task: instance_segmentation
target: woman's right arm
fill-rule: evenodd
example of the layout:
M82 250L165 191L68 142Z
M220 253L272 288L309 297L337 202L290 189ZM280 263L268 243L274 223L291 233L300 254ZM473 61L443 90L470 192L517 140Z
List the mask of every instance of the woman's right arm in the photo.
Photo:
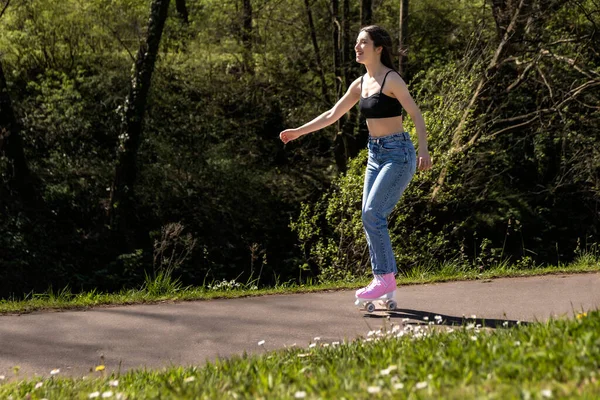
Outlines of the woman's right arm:
M288 142L306 134L319 130L336 122L356 104L360 98L360 77L352 83L343 97L330 109L311 121L298 128L285 130L280 133L280 139L285 143L289 143Z

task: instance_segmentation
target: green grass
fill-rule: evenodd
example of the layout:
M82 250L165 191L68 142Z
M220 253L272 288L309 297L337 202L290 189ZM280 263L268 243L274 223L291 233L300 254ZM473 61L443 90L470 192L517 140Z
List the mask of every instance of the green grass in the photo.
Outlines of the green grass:
M318 343L313 346L276 351L254 356L239 356L198 367L164 369L159 371L139 370L108 377L88 377L84 379L60 379L60 374L28 380L0 383L0 399L86 399L96 391L101 399L103 393L112 392L111 398L136 399L295 399L304 394L306 399L347 399L408 398L453 399L476 398L491 399L600 398L600 311L593 311L570 320L556 320L493 330L480 329L470 324L457 327L420 325L388 325L378 332L371 332L364 338L341 344Z
M202 287L184 287L178 282L159 274L160 275L152 279L148 278L145 285L139 289L123 290L117 293L102 293L95 291L79 293L74 293L68 288L57 291L50 289L45 293L27 295L24 299L0 300L0 314L12 314L54 309L80 309L100 306L155 303L169 301L185 301L220 298L233 298L274 294L299 293L358 288L367 284L370 278L366 277L349 281L329 281L317 283L310 282L301 284L291 282L278 284L271 287L258 288L255 280L244 284L233 281L216 282ZM504 262L482 270L452 261L445 262L441 265L420 266L399 275L397 280L399 285L407 285L449 281L483 279L568 273L600 272L600 258L594 254L584 254L572 263L567 265L541 267L537 266L520 266Z

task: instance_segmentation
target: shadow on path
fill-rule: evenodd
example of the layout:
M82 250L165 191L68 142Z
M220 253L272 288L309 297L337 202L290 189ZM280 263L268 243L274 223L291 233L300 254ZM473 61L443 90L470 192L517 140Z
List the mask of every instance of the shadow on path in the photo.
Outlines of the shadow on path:
M365 318L383 319L388 317L395 318L409 319L408 324L428 325L431 321L436 325L461 326L466 325L469 323L479 324L483 327L492 328L497 328L502 327L507 328L511 328L518 325L527 325L532 322L504 319L488 319L479 317L473 318L465 316L451 316L433 312L408 309L397 309L393 311L388 311L384 314L364 314ZM435 318L437 315L442 318L439 324Z

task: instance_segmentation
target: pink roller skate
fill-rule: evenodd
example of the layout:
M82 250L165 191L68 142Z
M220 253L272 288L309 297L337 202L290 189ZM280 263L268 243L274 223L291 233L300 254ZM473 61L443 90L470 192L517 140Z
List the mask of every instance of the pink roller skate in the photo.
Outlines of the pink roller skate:
M355 295L356 297L355 305L366 310L369 314L376 310L374 302L377 301L389 311L396 309L397 304L394 299L395 293L397 287L395 277L393 273L383 275L375 275L374 279L367 287L357 290Z

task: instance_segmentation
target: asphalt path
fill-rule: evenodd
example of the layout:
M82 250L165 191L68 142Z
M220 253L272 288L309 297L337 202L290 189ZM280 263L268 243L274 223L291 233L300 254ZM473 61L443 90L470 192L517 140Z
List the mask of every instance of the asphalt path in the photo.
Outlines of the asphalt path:
M392 312L381 310L370 315L354 306L354 293L348 290L301 294L273 295L254 297L95 308L83 311L37 312L29 314L0 316L0 374L9 380L35 376L49 376L51 370L60 369L60 374L76 377L98 373L89 371L101 363L106 366L106 373L136 369L160 369L166 367L200 365L220 357L259 353L291 346L306 347L318 337L321 342L350 341L382 326L388 318L392 322L424 323L425 317L432 321L436 315L442 316L443 325L458 325L471 318L492 327L547 320L551 318L571 318L577 313L600 308L600 273L513 278L402 286L397 292L398 309ZM18 377L14 373L14 366L19 366Z

